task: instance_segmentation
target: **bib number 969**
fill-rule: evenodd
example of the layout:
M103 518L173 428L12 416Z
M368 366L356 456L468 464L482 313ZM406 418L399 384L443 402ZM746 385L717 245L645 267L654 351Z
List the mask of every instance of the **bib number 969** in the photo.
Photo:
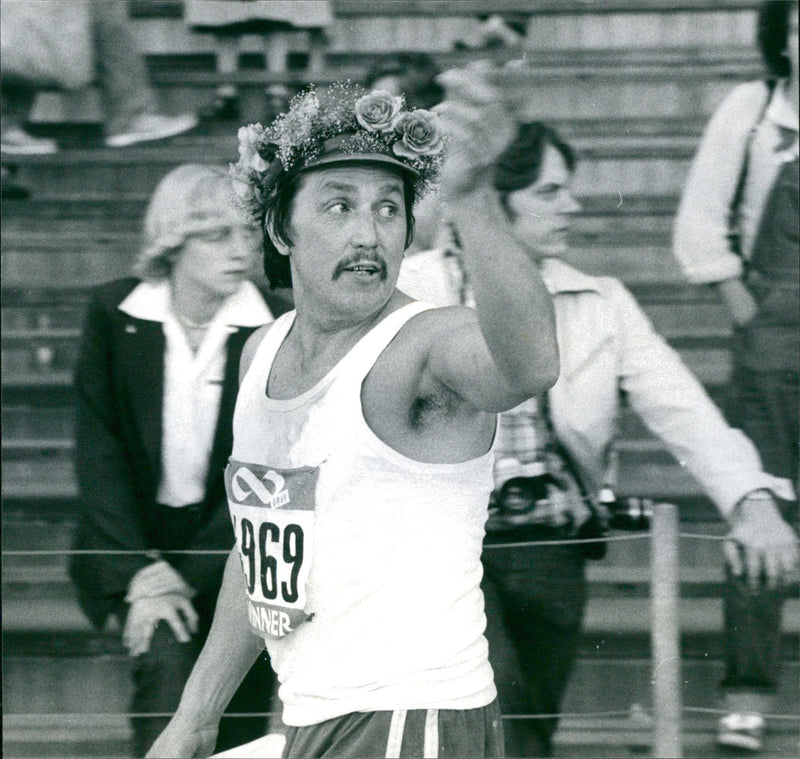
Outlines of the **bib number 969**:
M298 599L298 578L303 561L304 537L302 528L295 524L287 524L282 531L280 526L268 521L259 523L257 531L250 519L242 518L240 522L240 542L243 566L249 594L254 594L257 580L262 594L265 600L277 600L279 591L283 602L289 604L295 603Z

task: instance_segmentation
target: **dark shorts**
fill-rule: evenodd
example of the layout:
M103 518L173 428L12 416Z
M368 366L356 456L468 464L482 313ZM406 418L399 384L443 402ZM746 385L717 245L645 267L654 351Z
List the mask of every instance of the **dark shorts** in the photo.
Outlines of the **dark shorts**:
M449 757L453 759L482 758L498 758L504 756L502 727L499 707L496 699L486 707L467 710L403 710L354 713L309 726L288 728L283 759L307 759L328 758L355 759Z

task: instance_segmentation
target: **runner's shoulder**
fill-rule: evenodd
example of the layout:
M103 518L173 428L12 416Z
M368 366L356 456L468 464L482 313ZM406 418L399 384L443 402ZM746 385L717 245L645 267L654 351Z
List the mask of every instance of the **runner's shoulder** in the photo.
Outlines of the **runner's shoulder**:
M239 378L240 384L251 364L259 346L275 322L271 322L260 327L254 331L246 341L241 354L239 372Z

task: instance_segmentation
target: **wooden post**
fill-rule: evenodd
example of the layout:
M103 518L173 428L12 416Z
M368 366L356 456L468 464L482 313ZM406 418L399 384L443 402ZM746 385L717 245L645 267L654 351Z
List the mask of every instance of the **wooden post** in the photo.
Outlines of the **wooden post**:
M678 547L679 534L677 505L660 503L653 507L651 547L651 630L654 714L654 739L653 756L659 759L680 759L682 755L681 732L682 701L681 696L680 624L679 595L679 568Z

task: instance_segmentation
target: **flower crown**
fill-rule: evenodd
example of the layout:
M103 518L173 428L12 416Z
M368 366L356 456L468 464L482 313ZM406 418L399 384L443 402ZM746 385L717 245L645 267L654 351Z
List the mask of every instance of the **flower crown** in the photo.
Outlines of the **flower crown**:
M311 86L294 97L287 112L278 116L269 127L253 124L241 127L238 132L239 161L230 165L230 173L238 206L253 220L262 223L265 203L282 171L350 160L361 160L395 165L413 175L415 197L421 196L435 185L444 156L445 138L438 116L431 111L420 109L406 110L403 97L380 90L369 92L349 81L341 81L320 92Z

